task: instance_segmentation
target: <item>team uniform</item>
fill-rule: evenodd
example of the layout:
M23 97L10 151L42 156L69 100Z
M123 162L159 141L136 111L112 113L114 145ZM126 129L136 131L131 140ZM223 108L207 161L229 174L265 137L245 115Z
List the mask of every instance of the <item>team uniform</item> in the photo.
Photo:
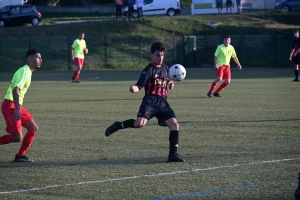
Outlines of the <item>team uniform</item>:
M218 46L215 52L214 56L217 57L217 64L219 68L217 69L216 70L216 75L222 79L231 79L230 61L232 57L233 58L237 57L235 50L233 46L229 44L227 47L223 44L222 44ZM213 82L208 94L209 97L212 93L215 95L213 96L219 96L219 94L228 84L229 83L223 82L220 86L214 93L213 92L217 84L216 82Z
M139 80L137 82L134 86L138 87L140 91L143 87L145 91L145 96L144 96L137 115L137 120L143 118L149 120L155 116L158 120L160 126L166 126L165 121L174 118L176 119L176 116L174 112L167 101L168 93L168 89L167 89L169 81L167 78L168 68L167 66L163 64L158 67L155 66L150 63L147 67L142 70ZM179 130L170 130L169 140L170 146L169 154L168 158L168 162L184 162L184 159L180 158L177 153L179 136ZM121 129L128 128L135 128L135 119L129 119L122 122L115 121L111 126L106 129L105 135L108 136Z
M167 101L168 93L167 87L168 85L167 72L168 74L168 67L162 64L160 68L156 67L150 64L141 72L141 75L138 81L135 85L140 89L145 88L145 95L139 110L137 117L141 117L145 118L149 120L155 116L160 123L168 119L172 118L176 118L174 111L171 108Z
M74 49L74 59L76 66L80 66L82 67L84 63L84 50L87 48L86 43L84 39L76 39L73 43L71 47ZM73 81L77 81L80 75L80 72L76 71L75 71L73 76L72 79Z
M295 40L294 38L292 45L292 50L293 48L295 52L296 51L300 48L300 38L296 38ZM293 63L296 65L299 65L300 63L300 50L295 57L294 55Z
M24 66L17 70L14 75L10 85L7 91L3 102L1 106L2 113L4 117L6 124L6 130L9 134L0 137L0 145L7 144L14 142L14 134L22 133L22 127L25 123L34 119L30 112L22 106L24 97L31 83L32 73L28 65L24 65ZM33 162L30 160L24 155L33 141L36 133L28 130L25 136L21 147L15 159L16 162L21 162L28 161ZM19 100L21 115L20 120L16 121L13 117L15 110L15 106L13 96L13 91L17 86L20 90L19 95ZM21 159L16 160L20 157Z
M8 133L13 134L22 132L22 124L26 122L34 119L33 117L28 110L25 109L22 105L25 94L31 83L31 79L32 73L28 65L25 65L17 71L14 75L10 85L4 98L1 109L7 125L6 130ZM15 106L13 100L13 95L12 90L16 87L20 88L20 93L19 100L21 112L22 113L21 118L18 122L12 118L12 114L13 114L15 110Z

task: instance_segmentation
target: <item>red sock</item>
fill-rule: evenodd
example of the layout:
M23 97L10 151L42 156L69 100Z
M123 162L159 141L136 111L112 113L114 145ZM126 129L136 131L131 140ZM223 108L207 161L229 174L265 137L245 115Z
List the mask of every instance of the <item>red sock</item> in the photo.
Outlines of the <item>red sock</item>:
M0 137L0 145L8 144L14 142L14 138L13 135L9 134L5 135L4 135Z
M220 86L215 92L216 93L220 93L228 84L229 83L223 82Z
M36 134L36 132L32 132L28 131L23 139L23 141L19 151L17 155L17 157L18 157L22 156L26 154L26 152L32 143Z
M80 75L80 72L78 71L76 71L74 75L75 80L79 80L78 79Z
M76 81L77 71L75 71L73 77L74 81L75 79Z
M214 82L213 82L209 91L209 93L212 93L215 88L216 87L218 83Z

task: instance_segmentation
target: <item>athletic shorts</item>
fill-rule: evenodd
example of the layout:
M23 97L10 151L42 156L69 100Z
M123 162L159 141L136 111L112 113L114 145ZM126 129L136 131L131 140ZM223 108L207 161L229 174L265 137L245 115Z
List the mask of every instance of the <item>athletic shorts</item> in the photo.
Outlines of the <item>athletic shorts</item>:
M20 104L21 116L20 120L16 121L12 116L15 110L15 107L14 102L8 100L4 100L2 103L1 107L2 113L4 117L6 124L6 129L7 133L13 134L22 133L22 125L29 121L34 120L34 119L30 112L27 110L21 105Z
M222 10L223 6L222 8L222 3L216 3L217 8L221 8Z
M294 65L299 65L300 63L300 55L296 55L296 57L295 55L293 59Z
M242 7L242 6L241 2L235 2L237 3L237 7Z
M128 6L128 12L131 13L133 12L134 8L133 6Z
M146 119L149 120L154 117L155 117L159 120L157 121L164 121L172 118L176 118L176 116L174 112L168 103L166 98L160 96L154 95L145 95L140 106L139 113L138 111L137 117L141 117Z
M232 7L232 1L226 1L226 7Z
M84 63L84 59L82 58L74 58L74 59L76 66L78 66L82 67Z
M231 79L231 73L230 66L224 65L222 66L220 66L218 70L217 68L216 71L217 77L219 77L223 79Z

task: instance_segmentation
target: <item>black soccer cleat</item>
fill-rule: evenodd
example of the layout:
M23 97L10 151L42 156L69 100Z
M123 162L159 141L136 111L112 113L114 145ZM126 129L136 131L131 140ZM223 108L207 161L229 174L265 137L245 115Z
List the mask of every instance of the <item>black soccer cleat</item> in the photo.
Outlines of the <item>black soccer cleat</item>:
M299 78L297 77L292 81L297 82L299 81Z
M117 121L115 122L110 126L106 129L105 134L107 136L109 136L120 129L118 126L118 123L121 123Z
M216 97L221 97L219 93L213 93L213 96Z
M185 162L185 160L181 158L180 158L178 154L173 155L168 157L168 162Z
M208 92L207 95L208 97L212 97L212 93L210 92Z
M34 162L34 160L31 160L26 157L28 156L22 155L24 156L17 157L17 155L16 155L14 160L12 161L15 162Z

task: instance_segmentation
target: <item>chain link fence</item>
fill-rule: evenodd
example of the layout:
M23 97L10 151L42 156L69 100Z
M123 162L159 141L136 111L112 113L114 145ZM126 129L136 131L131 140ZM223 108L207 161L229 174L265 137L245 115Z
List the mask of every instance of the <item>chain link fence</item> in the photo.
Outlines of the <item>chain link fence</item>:
M126 37L89 35L85 39L90 52L86 56L84 68L87 69L142 68L146 66L150 60L150 46L154 40L160 40L166 45L167 49L164 63L170 66L175 63L181 63L186 67L201 68L213 66L213 56L217 46L223 42L223 36L213 36L209 35L193 36L179 36L150 38L139 36L130 36ZM36 47L41 51L43 62L42 69L53 70L64 70L73 69L74 65L71 59L71 46L73 42L77 37L76 35L54 36L50 34L49 36L5 37L7 38L0 38L0 57L1 61L0 71L9 71L17 69L26 63L25 56L26 52L29 48ZM241 64L245 67L283 67L292 65L288 59L291 47L292 39L290 35L232 35L231 38ZM233 61L231 65L235 65Z

